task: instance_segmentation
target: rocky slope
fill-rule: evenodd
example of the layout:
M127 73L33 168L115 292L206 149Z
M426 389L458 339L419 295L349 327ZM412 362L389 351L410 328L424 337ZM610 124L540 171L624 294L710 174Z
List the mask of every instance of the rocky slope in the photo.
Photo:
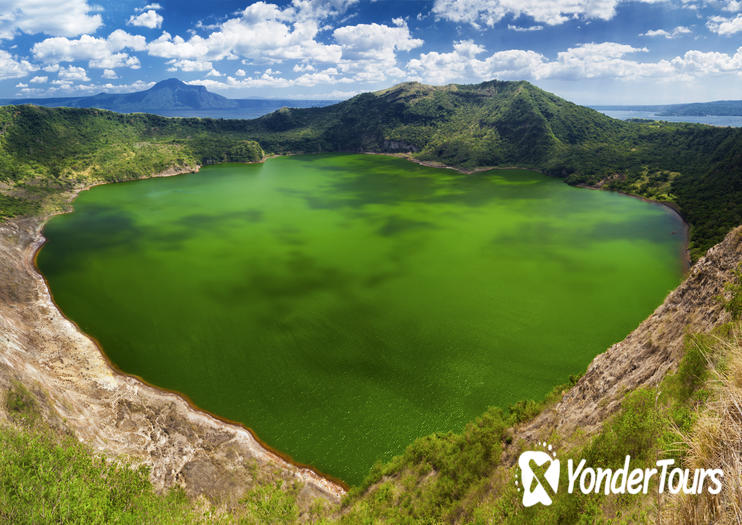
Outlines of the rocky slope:
M117 372L110 366L93 341L86 336L55 307L43 278L35 269L33 258L43 239L41 232L44 218L27 218L13 220L0 224L0 391L7 392L15 381L20 382L35 395L48 422L59 429L73 434L96 451L112 457L121 457L151 466L151 479L157 488L180 484L191 495L203 494L220 501L234 501L256 482L273 479L296 480L305 484L299 499L309 505L317 496L336 502L344 493L344 488L309 469L296 466L265 447L245 428L222 421L189 405L181 396L150 387L137 379ZM0 409L0 421L7 420L4 401Z
M579 429L588 435L617 410L625 394L640 386L657 386L668 372L676 368L683 353L684 336L689 333L708 332L717 326L730 321L730 314L725 311L723 298L727 295L725 285L735 279L735 273L742 262L742 225L729 232L723 241L709 250L691 269L688 276L651 315L623 340L615 344L594 359L583 376L573 388L566 392L561 401L552 408L543 412L517 431L517 437L533 442L555 433L566 438Z

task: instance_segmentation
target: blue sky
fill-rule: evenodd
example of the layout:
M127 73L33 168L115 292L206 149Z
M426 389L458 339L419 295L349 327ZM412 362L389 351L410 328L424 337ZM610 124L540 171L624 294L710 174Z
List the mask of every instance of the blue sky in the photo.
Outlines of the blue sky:
M491 79L526 80L566 98L582 104L665 103L742 98L742 0L400 0L300 0L255 2L226 0L174 1L0 0L0 97L68 96L141 90L164 78L176 77L233 98L341 98L411 80L432 84L473 83Z

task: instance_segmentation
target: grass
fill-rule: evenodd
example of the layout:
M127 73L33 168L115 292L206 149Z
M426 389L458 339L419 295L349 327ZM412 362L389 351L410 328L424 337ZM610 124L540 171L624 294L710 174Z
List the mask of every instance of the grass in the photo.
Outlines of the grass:
M6 394L6 407L14 424L0 427L0 520L15 523L209 523L286 524L301 521L319 523L595 523L683 523L738 522L742 517L742 488L736 476L727 476L722 494L695 496L643 496L557 493L551 506L522 507L514 481L515 468L500 464L502 450L513 440L512 425L551 404L559 393L539 404L525 403L507 412L492 409L466 427L465 432L434 435L416 441L403 455L373 469L364 485L351 490L339 510L317 502L302 513L298 503L301 485L278 482L260 483L247 492L238 504L228 509L188 499L180 488L158 493L150 486L147 469L109 460L93 454L73 438L53 432L41 422L34 394L18 383ZM682 468L724 468L726 473L741 471L742 450L742 327L737 320L708 335L688 337L686 352L676 373L669 375L658 388L639 388L627 395L618 414L606 422L598 433L578 446L559 451L560 461L586 459L588 464L614 468L622 466L626 454L632 456L632 467L650 467L660 458L674 457ZM559 486L567 484L565 468Z

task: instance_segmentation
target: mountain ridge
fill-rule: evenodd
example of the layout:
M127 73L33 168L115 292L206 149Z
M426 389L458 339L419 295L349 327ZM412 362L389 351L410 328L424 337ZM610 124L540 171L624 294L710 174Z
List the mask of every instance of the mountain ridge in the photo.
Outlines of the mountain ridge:
M176 78L170 78L158 82L146 90L127 93L108 93L102 92L91 96L38 98L0 99L0 105L11 105L32 104L47 107L99 108L124 113L128 113L189 110L236 110L273 99L231 99L209 91L205 86L188 84ZM310 102L298 98L296 102ZM329 101L312 101L321 104ZM284 102L280 98L276 101Z
M146 174L143 165L132 171L120 172L124 164L143 164L140 145L143 141L157 151L157 158L171 158L180 149L188 162L201 164L229 160L252 159L262 150L270 154L347 152L405 153L417 160L471 170L485 167L514 166L536 169L572 184L580 184L637 195L675 206L691 227L691 253L696 259L742 219L742 129L667 122L629 122L613 119L593 109L575 104L524 81L491 80L480 84L435 86L410 82L359 95L327 107L283 108L253 120L168 119L151 115L105 115L96 109L43 109L36 106L0 106L0 125L10 126L0 142L0 157L5 163L5 178L12 181L43 170L76 178L78 169L92 169L77 164L82 151L100 157L103 151L115 147L104 140L112 132L130 157L106 154L108 177L118 180Z

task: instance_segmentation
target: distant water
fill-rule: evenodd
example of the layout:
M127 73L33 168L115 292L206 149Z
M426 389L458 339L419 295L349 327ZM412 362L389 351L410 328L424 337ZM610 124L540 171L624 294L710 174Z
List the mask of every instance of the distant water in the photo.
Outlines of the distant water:
M169 117L193 117L223 119L253 119L270 113L283 107L298 108L321 107L339 102L335 100L300 100L256 99L254 100L240 100L241 107L237 108L223 109L197 109L148 111L146 112Z
M238 99L240 107L225 109L193 109L157 110L147 109L136 112L154 114L169 117L192 117L222 119L253 119L270 113L283 107L296 108L322 107L334 104L339 100L261 99ZM41 105L48 107L66 107L71 102L62 100L51 100L46 101L25 99L21 100L7 99L0 99L0 105L13 104L23 104L27 103ZM123 113L133 113L133 111L123 111L119 108L102 108Z
M715 126L742 127L742 116L720 116L716 115L700 116L658 116L657 112L649 111L625 110L605 110L594 108L602 113L613 118L624 120L635 118L655 120L661 120L671 122L683 122L707 124Z

